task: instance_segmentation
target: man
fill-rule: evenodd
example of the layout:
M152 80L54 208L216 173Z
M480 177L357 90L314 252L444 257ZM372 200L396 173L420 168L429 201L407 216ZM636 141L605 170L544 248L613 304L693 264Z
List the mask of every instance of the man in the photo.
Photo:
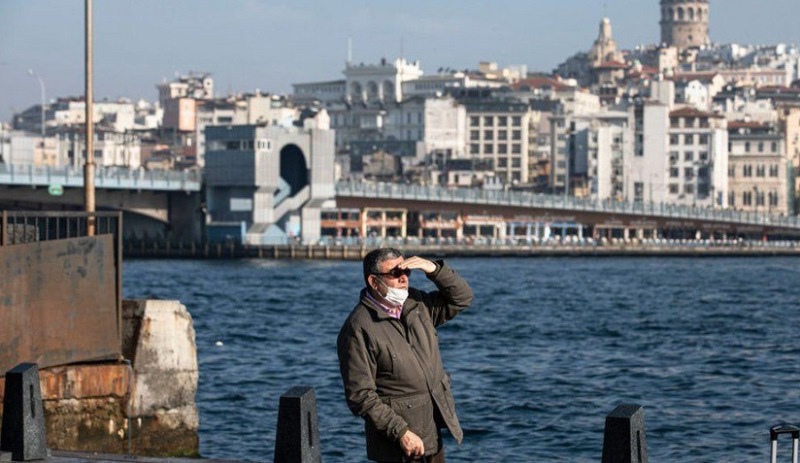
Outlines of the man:
M337 344L340 367L348 406L354 414L364 418L368 459L380 462L423 461L428 463L445 462L440 430L446 427L460 444L463 436L455 411L449 376L444 370L440 354L436 328L468 307L474 295L467 283L443 261L433 262L417 256L405 259L400 251L392 248L381 248L367 254L362 262L366 286L361 292L359 302L350 314L340 331ZM412 270L421 270L437 287L436 291L424 292L408 286Z

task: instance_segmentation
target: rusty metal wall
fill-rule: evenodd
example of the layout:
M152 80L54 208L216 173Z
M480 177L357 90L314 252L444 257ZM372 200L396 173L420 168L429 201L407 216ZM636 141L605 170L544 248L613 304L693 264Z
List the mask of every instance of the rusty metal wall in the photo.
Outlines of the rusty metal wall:
M0 376L18 363L26 361L38 363L40 368L77 362L121 357L121 349L118 300L119 292L116 252L113 235L98 236L39 242L0 247Z

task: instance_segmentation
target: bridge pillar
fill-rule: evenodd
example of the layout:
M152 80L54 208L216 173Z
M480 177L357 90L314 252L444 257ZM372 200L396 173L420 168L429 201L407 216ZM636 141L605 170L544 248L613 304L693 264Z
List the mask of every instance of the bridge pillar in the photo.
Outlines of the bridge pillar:
M195 194L189 194L185 192L169 192L168 206L169 210L168 215L170 235L179 241L189 243L201 241L203 236L204 221L205 217L201 210L201 195Z
M623 229L623 237L626 241L630 239L630 229L626 227L626 228Z

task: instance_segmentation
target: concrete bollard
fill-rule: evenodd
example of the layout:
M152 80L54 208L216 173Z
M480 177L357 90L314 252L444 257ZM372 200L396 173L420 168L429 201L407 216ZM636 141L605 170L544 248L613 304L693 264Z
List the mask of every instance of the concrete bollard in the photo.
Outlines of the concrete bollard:
M5 376L5 394L3 402L4 407L2 425L2 435L0 435L0 451L10 452L12 461L27 461L47 458L46 435L38 368L36 364L30 363L22 363L8 371Z
M648 463L648 458L644 422L644 411L642 405L624 404L617 407L606 417L602 458L602 463Z
M314 389L309 387L295 386L283 394L280 399L274 459L274 463L318 463L322 461L321 454L319 428L317 417L315 394Z

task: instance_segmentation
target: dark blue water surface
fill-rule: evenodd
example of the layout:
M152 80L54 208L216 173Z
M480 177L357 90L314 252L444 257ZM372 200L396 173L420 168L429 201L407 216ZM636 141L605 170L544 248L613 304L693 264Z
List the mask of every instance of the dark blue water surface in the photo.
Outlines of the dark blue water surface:
M769 460L769 427L780 422L800 423L800 260L790 258L451 259L450 263L469 281L476 295L472 308L439 329L445 365L452 374L454 393L466 440L459 447L451 437L446 441L448 461L598 462L601 457L605 416L621 403L643 404L650 461L663 462L761 462ZM129 260L124 265L124 297L177 299L187 306L194 320L200 372L197 402L200 414L201 453L204 457L272 461L279 396L295 384L315 387L324 461L365 461L362 421L345 406L335 349L337 330L356 302L362 282L360 262L245 260L241 261ZM411 285L432 290L432 284L415 273Z

